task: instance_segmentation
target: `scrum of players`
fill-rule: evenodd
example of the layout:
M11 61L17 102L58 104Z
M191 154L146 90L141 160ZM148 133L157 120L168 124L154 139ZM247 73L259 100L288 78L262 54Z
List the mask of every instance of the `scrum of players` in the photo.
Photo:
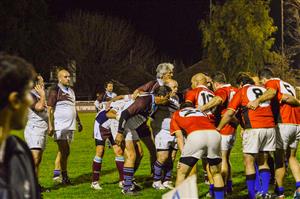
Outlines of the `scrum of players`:
M94 121L94 135L96 150L92 165L92 178L91 189L102 190L100 181L102 162L104 156L105 144L109 142L115 154L116 167L119 173L119 186L124 195L138 195L142 188L136 181L134 176L139 167L143 154L142 143L144 143L150 155L149 163L153 180L152 187L157 190L174 189L172 174L174 161L178 149L181 153L177 167L176 186L180 185L188 176L196 173L197 161L201 159L205 174L208 176L209 192L206 196L218 199L225 197L233 192L232 172L230 161L230 153L235 141L238 125L241 129L245 178L249 198L284 198L284 177L288 165L295 180L295 191L294 198L300 198L300 167L296 155L298 143L300 136L300 102L297 98L295 89L291 84L275 77L271 69L263 68L256 76L246 72L242 72L237 75L235 87L228 83L225 76L222 72L217 72L210 77L203 73L197 73L191 79L191 86L182 96L178 91L178 84L176 80L172 79L174 67L171 63L162 63L157 66L157 79L149 82L138 88L131 94L117 96L113 91L113 82L108 82L105 86L106 92L99 95L95 103L97 114ZM69 86L70 75L65 69L58 73L59 82L55 89L50 92L48 99L48 133L54 134L59 150L57 154L53 179L60 180L64 184L71 184L67 172L67 163L69 152L69 142L72 138L76 119L78 123L78 129L83 130L78 115L74 112L75 102L75 94ZM40 76L32 93L36 103L31 108L28 124L25 132L25 136L33 155L37 172L40 164L45 143L43 136L47 130L47 111L45 107L46 102L42 79ZM269 185L275 177L276 186L274 194L270 194ZM64 114L71 109L70 117ZM275 163L269 163L274 158Z

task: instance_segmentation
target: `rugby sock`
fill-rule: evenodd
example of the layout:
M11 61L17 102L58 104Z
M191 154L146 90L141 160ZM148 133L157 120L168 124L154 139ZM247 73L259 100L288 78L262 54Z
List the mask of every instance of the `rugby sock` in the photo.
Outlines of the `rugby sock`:
M284 187L276 187L276 190L275 191L278 196L283 195L284 195Z
M271 174L269 169L260 169L259 171L260 179L262 179L261 184L262 188L262 192L261 192L263 197L265 196L268 191L270 179L271 179Z
M296 187L296 192L299 187L300 189L300 181L298 181L295 183Z
M124 167L123 171L124 175L124 183L123 188L126 192L127 191L131 188L133 184L132 179L133 181L134 169L135 168L129 167Z
M267 192L268 194L270 180L271 178L271 174L270 169L260 169L259 172L260 179L262 179L261 184L262 188L262 192L261 192L263 196L263 198L266 194Z
M123 181L124 179L123 171L124 163L124 157L122 156L117 156L116 158L115 156L115 161L117 169L118 169L119 175L119 181Z
M248 195L249 199L255 199L255 181L256 175L254 174L250 174L252 175L246 175L246 182L248 191Z
M173 163L173 161L167 161L167 162L164 166L165 174L163 182L164 181L171 181L172 177Z
M154 166L154 174L153 179L154 181L158 181L161 180L162 176L163 163L162 165L159 161L155 161Z
M226 189L227 193L232 193L233 189L232 188L232 180L228 180L227 182Z
M93 172L92 176L92 180L93 182L97 182L99 180L100 174L101 169L102 159L101 157L95 156L93 161L92 168Z
M210 184L209 187L209 193L211 197L214 197L214 184Z
M56 177L60 176L60 170L54 170L53 173L53 177Z
M214 198L217 199L223 199L224 197L224 187L214 187Z
M255 164L255 172L256 170L255 176L256 174L255 183L255 193L263 191L262 190L260 178L258 167L256 163Z

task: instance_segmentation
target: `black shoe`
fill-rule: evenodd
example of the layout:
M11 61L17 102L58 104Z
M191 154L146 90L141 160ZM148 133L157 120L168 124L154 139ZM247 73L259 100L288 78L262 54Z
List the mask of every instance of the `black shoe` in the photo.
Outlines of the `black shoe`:
M42 192L50 192L50 189L44 187L39 184L38 183L38 187L41 193Z
M61 184L64 185L73 185L70 180L69 178L63 178Z
M135 180L132 181L133 185L133 189L137 191L140 191L144 188L142 186L138 184Z

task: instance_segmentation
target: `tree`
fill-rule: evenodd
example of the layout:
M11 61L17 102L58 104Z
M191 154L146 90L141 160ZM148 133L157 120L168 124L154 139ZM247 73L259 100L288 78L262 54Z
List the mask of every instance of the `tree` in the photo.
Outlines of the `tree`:
M131 86L137 85L147 80L155 77L152 72L151 69L157 65L162 58L151 40L142 35L137 33L132 25L126 21L118 18L85 12L79 11L69 14L64 21L58 24L60 34L60 38L57 42L57 49L59 52L61 61L75 60L77 64L77 83L79 91L86 94L93 95L96 89L97 85L102 85L107 81L111 79L115 79L124 84Z
M234 75L241 70L248 71L255 71L264 66L264 62L270 62L276 53L271 51L271 48L274 43L274 39L272 35L276 30L272 19L269 15L269 1L261 0L250 1L246 0L228 0L222 5L214 5L212 8L212 15L209 22L202 22L200 26L203 32L203 44L207 51L207 57L211 65L214 69L223 71L230 79L234 78Z
M300 68L300 1L298 0L287 0L285 1L284 2L284 32L285 50L285 54L286 56L289 60L291 65L292 65L297 68Z

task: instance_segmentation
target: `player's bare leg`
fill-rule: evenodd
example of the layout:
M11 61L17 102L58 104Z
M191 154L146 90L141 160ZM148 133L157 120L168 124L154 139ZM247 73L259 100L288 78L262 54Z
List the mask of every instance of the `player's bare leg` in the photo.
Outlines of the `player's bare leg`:
M227 150L223 150L221 151L222 157L222 162L221 173L226 187L226 191L227 193L231 193L232 191L232 179L231 170L230 155L231 149Z
M218 199L220 198L224 198L224 182L221 173L221 163L217 164L210 164L209 166L209 170L211 174L213 180L214 188L214 198Z
M42 158L43 150L36 149L36 150L34 149L32 150L31 151L33 157L35 168L36 174L38 177L39 173L39 166L41 162Z
M284 179L286 171L285 162L285 153L283 149L276 149L276 152L274 153L275 157L275 177L276 181L277 189L276 191L279 196L284 194Z
M183 182L190 172L192 168L192 167L189 166L183 163L179 162L178 161L177 170L176 187L177 186L181 184Z
M58 147L61 154L60 162L62 178L62 183L65 184L70 184L70 183L67 172L67 163L70 152L70 149L69 144L67 140L57 140Z
M151 169L151 173L153 173L153 167L154 163L156 160L157 159L156 154L156 148L153 140L151 136L146 136L148 137L142 137L140 138L142 141L146 146L150 154L150 159Z

